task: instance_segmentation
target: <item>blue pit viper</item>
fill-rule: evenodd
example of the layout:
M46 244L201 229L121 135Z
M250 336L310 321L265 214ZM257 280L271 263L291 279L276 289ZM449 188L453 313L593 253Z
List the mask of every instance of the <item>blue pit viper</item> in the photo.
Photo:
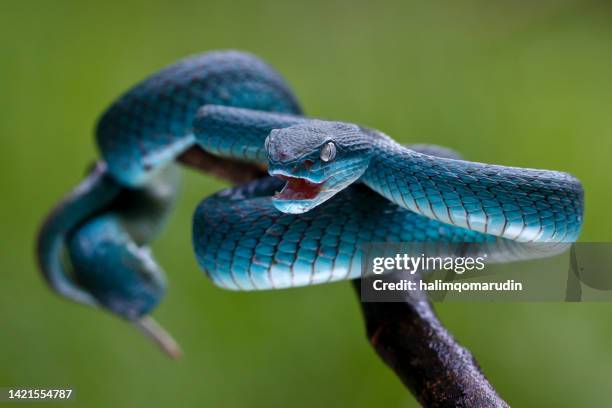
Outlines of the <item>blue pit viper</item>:
M493 258L505 261L535 256L529 245L541 242L565 244L577 240L583 220L583 189L577 178L562 172L516 168L465 161L450 149L429 145L402 146L380 131L349 123L307 118L286 82L274 69L253 55L235 51L219 51L188 57L145 79L115 101L100 118L95 134L102 157L83 182L57 205L44 222L38 236L37 255L41 271L54 292L79 303L101 307L129 321L154 338L172 356L180 352L171 337L148 316L165 294L165 278L147 246L159 231L176 197L179 175L174 163L180 155L195 147L218 159L222 166L238 169L245 163L257 169L267 169L270 175L220 192L200 202L193 219L193 244L197 261L216 285L233 290L278 289L360 277L363 242L480 242Z

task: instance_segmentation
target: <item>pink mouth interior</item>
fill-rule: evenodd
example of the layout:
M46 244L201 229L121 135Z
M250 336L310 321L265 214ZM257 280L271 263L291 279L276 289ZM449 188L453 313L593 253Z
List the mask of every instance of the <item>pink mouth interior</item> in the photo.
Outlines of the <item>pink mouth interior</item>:
M283 200L303 200L315 198L319 193L324 183L314 183L304 179L285 176L277 176L280 178L287 181L286 184L280 192L275 195L275 198Z

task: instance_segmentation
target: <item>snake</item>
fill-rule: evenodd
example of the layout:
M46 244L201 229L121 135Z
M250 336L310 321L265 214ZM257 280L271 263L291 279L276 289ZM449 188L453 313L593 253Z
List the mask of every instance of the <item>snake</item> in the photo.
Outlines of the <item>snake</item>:
M307 117L286 80L272 67L254 55L234 50L210 52L182 59L143 80L114 101L97 122L95 137L101 155L84 180L47 215L38 234L36 255L43 276L54 292L72 301L104 309L138 326L172 355L178 355L178 345L149 315L166 293L166 278L148 247L163 226L178 194L180 174L175 163L191 151L215 162L215 174L244 173L247 183L225 189L203 200L194 211L192 240L197 263L217 286L234 290L261 290L303 286L360 277L364 242L398 242L475 243L501 262L540 256L533 248L538 243L566 244L577 240L583 222L584 191L578 179L565 172L512 167L466 161L450 149L432 145L401 145L383 132L357 124Z

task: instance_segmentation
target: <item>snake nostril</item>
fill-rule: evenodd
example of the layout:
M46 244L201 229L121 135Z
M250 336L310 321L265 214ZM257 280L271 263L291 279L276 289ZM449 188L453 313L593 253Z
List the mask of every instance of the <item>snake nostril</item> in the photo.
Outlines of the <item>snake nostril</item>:
M312 167L314 163L314 162L310 160L305 160L302 165L305 170L310 170Z

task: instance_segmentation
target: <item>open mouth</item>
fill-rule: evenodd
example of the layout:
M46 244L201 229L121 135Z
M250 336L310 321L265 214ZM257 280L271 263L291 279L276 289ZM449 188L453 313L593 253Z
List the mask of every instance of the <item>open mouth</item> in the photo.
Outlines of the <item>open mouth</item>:
M275 175L287 182L281 191L273 197L280 200L306 200L315 198L321 190L325 182L318 183L312 182L303 178L292 177L283 175Z

